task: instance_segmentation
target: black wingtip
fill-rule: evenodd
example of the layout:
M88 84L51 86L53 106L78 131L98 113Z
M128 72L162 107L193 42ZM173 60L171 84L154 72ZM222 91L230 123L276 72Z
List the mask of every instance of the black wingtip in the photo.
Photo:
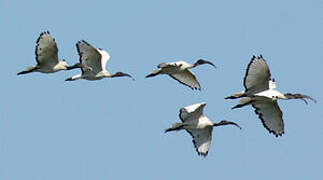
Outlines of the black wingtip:
M285 133L283 132L277 133L273 131L269 131L269 132L274 134L276 138L282 137L281 136Z
M202 91L201 90L201 88L188 86L189 85L184 84L184 85L189 87L190 89L195 91L196 90ZM181 84L183 84L182 82Z
M208 154L208 152L204 153L200 152L197 152L199 156L204 157L202 158L206 158L206 157Z

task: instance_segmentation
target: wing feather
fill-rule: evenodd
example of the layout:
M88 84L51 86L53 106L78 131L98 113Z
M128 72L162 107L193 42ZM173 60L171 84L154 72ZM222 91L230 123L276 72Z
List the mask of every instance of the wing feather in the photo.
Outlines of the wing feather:
M265 100L267 101L254 101L253 100L252 105L255 109L255 112L261 120L263 125L269 132L274 134L277 137L282 135L283 133L284 135L284 126L283 117L282 119L283 114L276 100L275 101L269 100Z
M204 108L206 105L206 103L198 103L196 104L191 105L180 109L180 113L179 116L182 121L183 122L194 121L198 122L199 117L203 116L203 112Z
M161 63L156 67L161 68L175 68L180 66L174 63Z
M191 130L187 130L187 132L191 135L193 139L192 141L196 150L198 154L199 155L206 156L208 153L210 146L212 138L212 127L208 127L210 128L197 129Z
M110 58L110 56L108 52L104 50L99 48L98 50L101 55L101 68L104 69L106 68L106 65L108 61Z
M48 31L46 32L42 32L38 38L36 44L35 55L36 53L36 60L39 65L48 66L55 66L58 62L58 50L57 45L54 38L52 37Z
M80 58L80 63L86 67L88 68L82 68L82 72L85 73L89 73L85 71L92 71L92 72L96 74L102 71L101 56L101 55L98 50L88 43L86 41L82 40L83 41L79 41L76 45ZM91 67L91 70L90 69Z
M196 91L196 89L200 90L201 88L199 83L196 77L193 73L188 70L184 70L184 71L179 73L173 74L169 74L170 76L171 77L176 80L182 84L183 84L191 88L191 89L195 89Z
M266 62L260 54L260 57L255 57L254 55L251 61L248 65L244 79L244 83L245 91L248 93L253 94L269 89L269 84L270 76L271 76L269 68Z

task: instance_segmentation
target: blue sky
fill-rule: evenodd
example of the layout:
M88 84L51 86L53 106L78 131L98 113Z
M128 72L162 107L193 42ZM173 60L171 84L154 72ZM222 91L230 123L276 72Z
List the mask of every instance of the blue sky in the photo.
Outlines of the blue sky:
M156 179L201 179L205 178L220 179L322 179L323 155L322 87L323 25L322 1L279 0L267 1L250 0L240 1L175 1L169 0L159 1L137 0L112 1L58 0L54 1L38 0L32 1L0 0L0 9L2 69L0 79L2 83L0 110L0 180L57 180ZM280 106L284 113L285 134L277 139L265 129L251 107L230 110L237 102L223 98L243 89L242 83L245 70L252 56L263 54L281 92L304 93L316 98L319 102L306 105L301 100L279 101ZM41 32L48 29L55 38L59 48L59 57L67 60L71 65L79 61L74 43L83 39L96 46L107 50L112 55L107 67L110 72L124 71L133 75L137 81L126 78L106 79L93 82L82 80L69 83L63 80L80 72L76 70L47 74L35 73L17 77L16 73L35 63L35 42ZM204 113L215 122L225 119L237 122L243 129L232 127L214 128L210 152L206 158L197 156L187 132L163 133L172 123L179 121L178 114L180 108L198 102L208 102ZM210 66L201 66L193 70L201 83L202 91L193 91L164 75L148 79L143 78L162 62L184 60L191 63L200 58L207 59L217 64L216 70Z

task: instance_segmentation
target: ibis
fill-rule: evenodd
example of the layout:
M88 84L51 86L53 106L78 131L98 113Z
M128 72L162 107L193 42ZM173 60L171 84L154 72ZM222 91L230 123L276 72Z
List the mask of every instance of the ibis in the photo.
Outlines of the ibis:
M73 81L79 79L84 79L93 81L94 80L100 80L104 78L108 78L121 77L123 76L128 77L134 79L130 74L119 72L113 74L109 73L106 69L106 64L110 58L110 56L108 52L102 49L94 47L87 42L83 40L78 42L77 42L76 46L80 59L79 58L80 63L75 64L72 68L81 68L82 72L81 74L75 75L71 77L66 79L66 81Z
M146 76L146 78L153 77L160 74L168 74L168 75L182 84L187 86L194 90L200 90L201 88L200 84L197 79L193 72L192 73L189 69L196 67L203 64L208 64L214 66L212 67L216 67L212 62L205 60L201 59L200 59L193 64L190 64L184 61L171 62L167 63L162 63L157 66L159 69L153 71L153 72Z
M278 99L288 100L289 99L301 99L307 104L306 98L315 102L317 101L309 96L302 94L295 94L289 93L283 94L276 90L276 86L275 79L271 79L271 74L268 66L265 60L262 55L258 57L253 56L250 63L248 65L244 79L244 82L243 82L245 90L244 91L225 98L226 99L232 99L241 98L239 104L233 107L232 109L240 108L250 104L254 108L256 113L262 122L263 126L270 132L268 133L273 133L276 137L281 136L284 132L283 112L281 110L277 102Z
M210 147L212 136L213 127L221 126L226 125L234 125L240 128L241 130L241 127L237 124L233 122L229 121L223 120L218 123L214 123L207 117L203 114L203 110L206 105L206 103L197 103L199 104L194 104L180 109L179 118L181 119L182 123L174 123L171 128L165 129L165 133L172 131L176 131L184 129L191 135L193 139L192 141L196 150L198 154L205 157L208 153Z
M20 75L29 73L34 72L49 73L53 73L62 70L68 70L73 69L73 67L69 67L66 61L64 60L59 60L58 57L58 50L57 45L54 38L52 37L48 31L44 32L42 32L38 38L36 44L36 49L35 51L37 64L35 66L31 66L29 67L25 70L18 73L17 75Z

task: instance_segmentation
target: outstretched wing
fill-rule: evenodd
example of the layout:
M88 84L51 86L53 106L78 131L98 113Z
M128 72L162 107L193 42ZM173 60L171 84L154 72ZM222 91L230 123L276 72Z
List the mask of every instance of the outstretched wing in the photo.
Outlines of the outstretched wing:
M55 66L58 62L58 50L57 45L54 38L52 37L48 31L46 32L42 32L38 38L36 43L37 43L35 51L36 56L36 60L38 64L45 66Z
M267 130L271 133L273 133L276 137L281 136L284 132L284 126L283 117L282 119L283 114L278 105L277 100L273 101L269 99L268 100L254 101L252 101L252 105L255 109L255 113L258 115L262 122L262 123Z
M305 100L307 99L311 100L316 103L317 101L313 98L309 96L301 94L297 94L288 93L284 94L285 97L289 99L299 99L303 100L307 105L309 103Z
M263 58L261 54L259 57L257 57L253 56L251 61L248 65L245 77L244 78L244 82L245 92L253 94L269 89L269 84L270 76L271 76L269 68L266 62Z
M110 54L106 51L102 49L99 48L97 49L101 55L101 69L105 69L106 67L106 65L108 61L110 58Z
M195 89L196 91L196 89L200 90L201 88L199 83L196 77L193 73L188 70L184 70L184 71L179 73L173 74L169 74L170 76L171 77L181 83L191 88L191 89Z
M84 66L82 69L83 73L86 71L91 71L96 74L100 72L102 69L101 59L101 55L98 50L88 43L86 41L82 40L83 41L79 41L76 45L80 58L80 63Z
M179 65L175 63L161 63L156 66L159 68L174 68L179 67Z
M208 153L210 146L212 138L212 127L208 127L210 128L197 129L193 130L187 130L187 132L191 135L193 139L192 141L196 150L198 154L199 155L206 156Z
M198 155L206 156L208 153L212 137L212 131L213 127L206 127L208 128L198 129L187 129L185 128L187 132L191 135L193 139L192 141L196 150L198 153ZM199 120L202 115L203 117L203 110L206 105L206 103L198 103L192 105L181 108L179 116L183 123L179 123L177 124L183 125L188 124L193 125L193 124L197 125Z
M198 122L199 117L203 116L203 110L206 105L206 103L199 103L191 105L180 109L180 111L179 116L183 123L184 122L194 122L194 124L197 124Z

